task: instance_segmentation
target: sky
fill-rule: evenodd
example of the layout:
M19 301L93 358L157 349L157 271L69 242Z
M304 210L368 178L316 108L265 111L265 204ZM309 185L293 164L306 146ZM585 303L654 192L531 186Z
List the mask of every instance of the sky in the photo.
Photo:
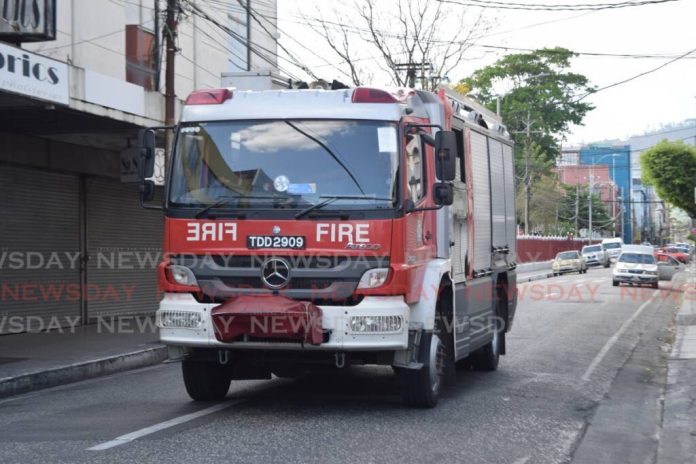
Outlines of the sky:
M476 44L528 49L561 46L577 52L594 52L620 54L656 54L677 56L696 48L696 0L680 0L670 3L588 12L557 12L486 9L484 18L492 25L486 36L476 40ZM624 140L631 136L696 117L696 52L655 72L618 86L597 93L587 98L596 108L586 116L583 126L573 127L567 137L567 144L572 145L609 140ZM344 11L351 23L358 24L358 19L351 11L352 1L316 0L278 0L280 41L297 59L329 80L346 78L325 63L337 63L342 61L329 50L300 17L316 17L319 10L330 20L333 7L345 5ZM592 84L603 87L657 67L667 62L669 58L638 59L634 58L578 57L573 60L571 70L586 75ZM512 51L492 51L475 46L462 64L448 77L457 80ZM518 3L568 4L589 3L616 3L620 0L514 0ZM374 52L355 38L354 56L368 57ZM471 7L466 12L466 18L477 18L482 9ZM288 69L302 76L302 71L281 60ZM393 0L377 0L383 6L397 3ZM361 62L365 67L376 66L370 59ZM381 72L375 67L375 76ZM462 8L451 4L452 9ZM385 82L373 82L381 86Z

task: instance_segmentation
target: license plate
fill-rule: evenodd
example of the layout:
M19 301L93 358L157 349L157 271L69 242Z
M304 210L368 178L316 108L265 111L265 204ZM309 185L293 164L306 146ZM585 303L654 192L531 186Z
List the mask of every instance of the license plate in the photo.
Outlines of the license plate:
M305 247L306 241L304 236L280 236L258 235L247 236L247 247L250 249L268 248L279 249L304 249Z

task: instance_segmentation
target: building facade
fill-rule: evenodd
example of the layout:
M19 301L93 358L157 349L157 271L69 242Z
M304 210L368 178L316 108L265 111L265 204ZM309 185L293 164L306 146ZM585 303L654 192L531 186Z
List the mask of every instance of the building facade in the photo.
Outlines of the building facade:
M602 165L608 167L611 180L618 190L617 204L620 209L619 234L623 239L625 243L633 243L632 202L631 195L632 191L631 182L631 147L627 145L609 145L597 144L582 147L579 152L579 164L584 165Z
M29 36L0 37L0 138L0 217L0 317L20 317L35 324L20 326L26 329L91 322L98 318L154 313L158 302L155 267L161 257L162 213L140 208L137 184L121 182L142 127L163 125L164 114L162 42L165 3L151 0L61 0L55 4L55 40L27 42ZM195 1L201 12L183 9L179 18L176 81L177 106L195 88L219 87L221 74L236 69L237 63L230 47L231 36L221 26L230 27L238 18L232 10L221 14L209 1ZM271 29L268 56L276 56ZM265 1L269 9L276 4Z

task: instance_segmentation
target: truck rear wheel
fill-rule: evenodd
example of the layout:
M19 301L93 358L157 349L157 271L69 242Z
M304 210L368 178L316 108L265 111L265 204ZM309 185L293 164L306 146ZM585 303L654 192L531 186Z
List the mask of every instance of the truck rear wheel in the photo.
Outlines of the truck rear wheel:
M231 381L231 377L226 367L216 362L202 361L191 359L186 359L182 361L182 371L184 382L187 392L192 399L198 401L217 401L223 399L227 394Z
M500 356L503 351L505 331L503 320L505 302L502 298L498 298L493 330L493 339L472 355L472 364L475 370L489 371L493 371L497 370Z

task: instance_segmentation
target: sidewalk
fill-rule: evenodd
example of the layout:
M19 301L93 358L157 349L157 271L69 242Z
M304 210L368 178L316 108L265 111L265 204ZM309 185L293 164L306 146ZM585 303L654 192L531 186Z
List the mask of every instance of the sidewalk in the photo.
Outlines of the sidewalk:
M105 323L73 328L66 328L60 331L13 334L0 336L0 398L39 389L82 380L159 363L167 358L167 348L158 343L158 337L152 318L131 318L109 323Z
M681 306L676 318L676 337L668 364L667 382L664 399L662 425L659 437L657 464L682 464L693 461L696 451L696 264L688 269L685 289Z

